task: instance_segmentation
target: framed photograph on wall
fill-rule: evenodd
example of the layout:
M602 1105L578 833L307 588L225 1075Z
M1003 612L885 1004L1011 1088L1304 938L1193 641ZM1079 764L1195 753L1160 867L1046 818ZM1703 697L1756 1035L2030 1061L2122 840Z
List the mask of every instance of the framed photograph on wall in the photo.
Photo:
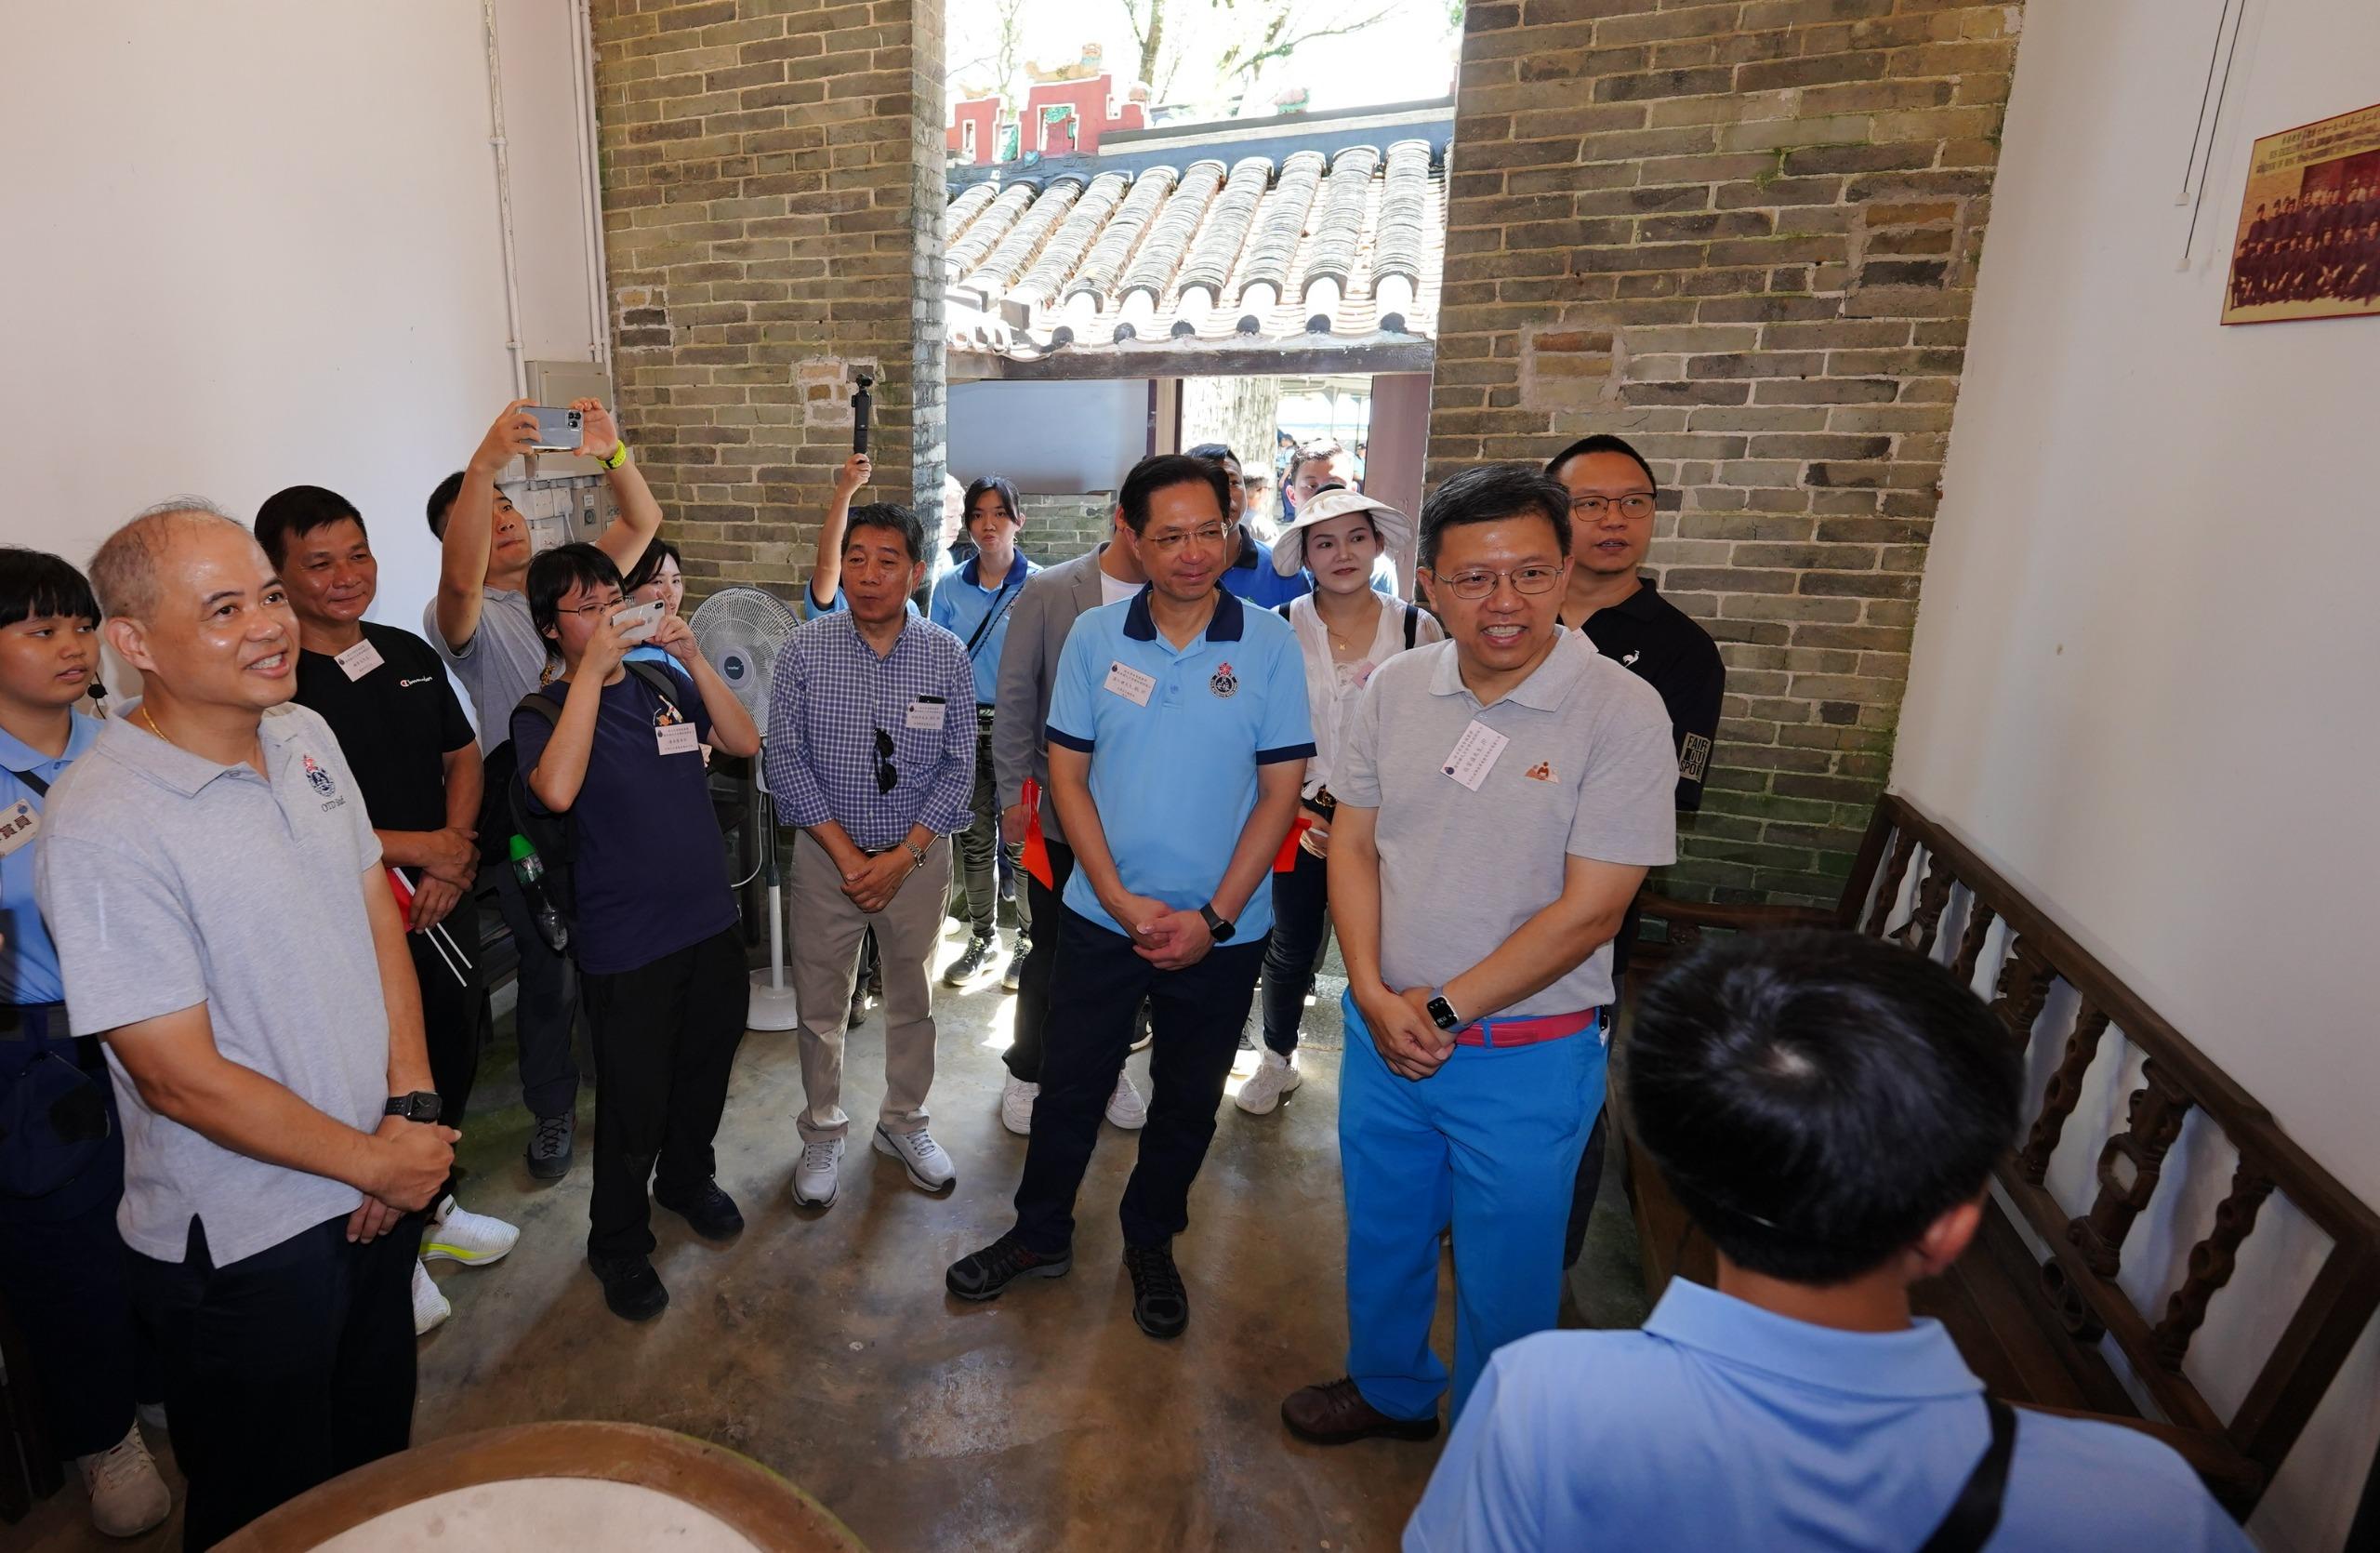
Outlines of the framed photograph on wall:
M2380 313L2380 104L2256 139L2254 145L2230 265L2222 322L2225 325Z

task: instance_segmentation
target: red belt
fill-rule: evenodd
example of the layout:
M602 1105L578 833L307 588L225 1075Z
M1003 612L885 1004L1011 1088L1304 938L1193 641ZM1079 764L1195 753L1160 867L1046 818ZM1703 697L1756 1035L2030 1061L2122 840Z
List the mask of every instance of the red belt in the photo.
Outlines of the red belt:
M1458 1029L1453 1039L1459 1044L1501 1048L1540 1043L1566 1038L1599 1027L1603 1010L1596 1008L1575 1013L1524 1017L1482 1019Z

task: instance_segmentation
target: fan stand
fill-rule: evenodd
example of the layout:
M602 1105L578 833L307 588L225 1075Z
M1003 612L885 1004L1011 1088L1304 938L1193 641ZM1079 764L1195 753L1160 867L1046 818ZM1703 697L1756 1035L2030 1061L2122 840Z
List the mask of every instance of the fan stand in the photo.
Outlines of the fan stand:
M759 755L754 756L754 767L765 875L771 960L767 970L750 972L750 989L746 1025L749 1030L784 1031L798 1028L795 993L787 981L781 873L777 856L775 817Z

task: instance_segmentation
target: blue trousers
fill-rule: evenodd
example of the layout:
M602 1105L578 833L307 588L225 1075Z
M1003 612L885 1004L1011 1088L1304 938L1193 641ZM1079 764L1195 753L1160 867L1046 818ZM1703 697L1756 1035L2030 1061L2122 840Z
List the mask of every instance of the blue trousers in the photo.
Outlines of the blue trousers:
M1501 1346L1556 1324L1564 1237L1579 1159L1604 1095L1606 1051L1593 1028L1566 1039L1515 1047L1457 1045L1435 1075L1419 1082L1399 1077L1382 1059L1352 996L1342 996L1345 1039L1339 1125L1347 1230L1348 1371L1369 1404L1391 1416L1411 1419L1434 1414L1449 1375L1429 1341L1436 1306L1440 1233L1452 1224L1456 1302L1453 1416L1457 1418L1488 1358Z

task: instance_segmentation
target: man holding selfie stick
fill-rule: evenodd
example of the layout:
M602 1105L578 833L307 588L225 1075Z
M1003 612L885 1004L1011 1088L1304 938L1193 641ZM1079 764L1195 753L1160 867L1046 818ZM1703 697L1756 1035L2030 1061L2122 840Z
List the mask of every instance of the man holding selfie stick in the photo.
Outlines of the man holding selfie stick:
M540 684L548 650L533 623L523 584L533 553L525 519L494 482L509 463L543 446L536 406L519 399L504 407L463 470L443 481L429 499L429 525L443 546L438 593L425 609L423 634L469 695L477 716L487 797L478 829L481 860L495 865L499 909L519 952L516 1029L523 1101L536 1121L525 1152L531 1175L554 1180L568 1173L574 1154L578 1073L571 1043L578 1000L571 962L543 937L505 855L509 832L502 800L515 767L507 727L512 708ZM576 453L604 466L618 515L596 542L624 574L633 567L661 523L661 511L607 411L594 399L581 399L569 407L582 418Z

